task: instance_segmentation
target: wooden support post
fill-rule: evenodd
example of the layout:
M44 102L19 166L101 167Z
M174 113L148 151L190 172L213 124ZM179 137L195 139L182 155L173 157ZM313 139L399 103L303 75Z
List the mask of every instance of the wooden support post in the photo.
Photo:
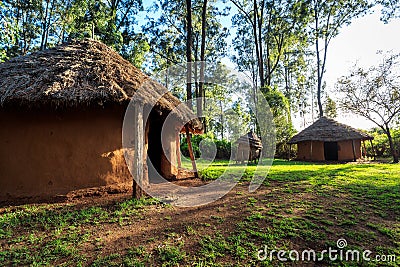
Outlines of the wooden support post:
M142 161L143 169L143 188L145 188L149 186L148 166L147 161L148 153L149 135L149 129L150 125L149 124L150 122L148 121L146 122L144 122L145 127L144 134L144 139L143 158L143 163Z
M310 148L310 158L312 161L313 155L313 143L311 139L310 143L311 141Z
M366 159L367 157L367 152L365 142L365 140L362 140L363 150L364 154L363 152L363 158Z
M179 131L176 136L176 152L177 162L178 168L181 168L181 155L180 146L180 142Z
M144 150L145 136L143 118L143 106L136 104L135 105L134 109L135 113L135 120L136 118L135 124L133 136L134 136L134 150L133 163L134 173L133 186L132 184L133 190L133 197L138 199L144 196L145 194L143 187L148 184L148 177L145 177L144 167Z
M290 161L291 151L291 144L289 144L288 158L288 161Z
M376 160L376 154L375 149L371 138L370 141L370 142L372 150L374 160Z
M354 163L356 160L356 154L355 149L354 138L352 141L353 158Z
M193 150L191 140L189 129L190 128L186 125L185 127L187 138L189 154L191 160L194 173L194 174L197 179L198 175L195 159L194 157Z

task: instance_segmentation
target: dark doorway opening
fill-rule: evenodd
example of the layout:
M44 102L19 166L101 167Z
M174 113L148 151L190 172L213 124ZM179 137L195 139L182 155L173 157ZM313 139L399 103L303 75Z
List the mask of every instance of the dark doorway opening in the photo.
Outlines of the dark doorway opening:
M154 109L149 113L149 119L147 123L149 123L148 142L148 156L147 163L148 167L149 183L158 183L162 182L159 176L161 173L161 161L162 149L161 134L163 122L158 115Z
M332 161L337 161L338 159L338 143L336 142L324 142L324 152L325 160Z

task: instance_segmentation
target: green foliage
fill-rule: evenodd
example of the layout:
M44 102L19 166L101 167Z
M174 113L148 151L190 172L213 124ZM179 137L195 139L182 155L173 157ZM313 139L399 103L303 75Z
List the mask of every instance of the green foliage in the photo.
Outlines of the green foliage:
M337 109L335 101L329 97L326 99L324 115L329 118L336 118L337 116Z
M277 260L260 262L257 258L257 252L267 244L269 250L313 249L319 251L329 246L335 248L337 238L345 238L350 249L370 250L377 254L398 254L400 235L400 164L324 164L279 160L275 160L261 192L248 192L247 183L239 187L235 194L226 196L226 201L198 208L174 208L160 204L157 200L149 198L111 202L103 206L93 206L89 203L75 203L39 204L3 208L0 215L1 242L0 261L3 266L55 266L264 266L287 266ZM241 182L249 181L257 166L229 166L233 174L245 172ZM210 178L216 179L220 171L229 167L227 161L216 161L209 168ZM141 228L137 230L119 225L120 216L126 217L126 222L133 222ZM342 266L341 262L323 261L322 266ZM396 266L397 262L387 262L384 266ZM160 222L167 214L172 220ZM176 224L175 218L185 218ZM261 164L260 168L270 168Z
M147 40L152 48L150 55L152 59L150 68L153 70L159 70L167 68L180 62L186 62L186 40L187 30L185 16L186 18L185 1L181 0L169 1L171 0L165 0L161 1L154 1L148 11L153 14L159 14L159 16L149 16L145 19L147 23L142 26L142 32L147 36ZM228 29L223 27L220 21L224 16L228 15L227 11L215 4L215 1L208 1L207 16L206 46L205 57L206 61L213 62L218 62L222 56L226 53L227 48L226 39L228 35ZM195 60L200 60L201 34L201 14L203 1L192 1L192 53L191 57Z
M391 154L389 142L386 134L379 128L374 128L373 130L368 132L368 133L374 137L373 142L374 147L376 155L376 156L381 157L385 157L385 158L393 156ZM400 151L400 128L396 128L398 129L392 129L391 131L391 135L393 138L394 144L396 151ZM370 142L366 142L367 155L368 157L372 157L373 155L373 151Z
M127 38L124 38L124 44L120 52L123 57L129 61L135 66L139 68L141 68L146 60L146 56L147 54L150 50L150 46L149 44L144 37L143 34L135 34L137 35L132 35Z
M162 266L175 266L179 265L179 263L183 261L185 257L185 252L186 251L182 250L183 243L180 243L178 246L172 245L167 244L157 248L159 259L162 263Z
M208 134L196 135L192 136L191 140L194 154L196 158L210 159L214 159L214 155L216 159L229 159L231 155L231 148L232 144L226 140L218 140L214 138L212 134ZM188 145L187 142L186 137L183 137L181 144L181 151L184 156L189 157Z
M310 31L312 37L310 39L311 43L315 46L315 60L317 67L317 80L316 78L317 86L317 99L320 116L323 116L322 93L324 85L323 79L326 69L328 50L331 40L339 34L340 29L344 26L350 25L353 19L363 15L373 6L366 0L342 0L338 1L334 0L313 0L308 3L309 7L308 7L313 19L311 24Z
M381 64L366 69L356 66L354 66L349 75L340 78L337 84L337 89L343 96L341 100L341 106L345 111L353 113L368 119L376 124L387 136L393 159L395 163L399 162L399 153L395 147L393 138L390 133L399 121L400 113L400 85L398 72L396 71L400 65L400 54L395 54L389 53L383 55Z
M306 6L304 1L232 1L238 9L240 11L232 17L232 23L237 29L237 34L233 42L235 50L237 54L232 56L233 61L237 64L240 70L245 70L250 72L252 76L254 87L258 79L261 87L272 85L275 82L282 81L290 75L282 78L284 59L284 55L292 53L293 64L299 59L303 57L307 46L306 42L307 38L304 29L308 21L309 14L306 11ZM289 73L295 76L295 71ZM299 65L293 68L300 67Z
M0 62L6 59L21 55L38 50L42 50L73 39L94 38L99 40L112 47L136 66L142 66L144 59L144 54L149 51L149 47L145 39L135 33L134 27L136 23L135 16L139 11L143 9L141 0L102 1L88 0L73 0L66 2L59 0L35 0L9 1L0 2L0 14L1 20L0 29L3 33L0 37Z
M265 97L271 109L274 119L276 134L276 157L287 157L288 153L287 151L288 147L286 143L293 135L295 132L291 121L290 110L290 105L288 100L283 94L275 88L267 87L262 89Z
M376 1L383 6L382 11L382 15L381 20L387 23L392 19L399 18L400 16L400 2L395 0L378 0L380 1Z

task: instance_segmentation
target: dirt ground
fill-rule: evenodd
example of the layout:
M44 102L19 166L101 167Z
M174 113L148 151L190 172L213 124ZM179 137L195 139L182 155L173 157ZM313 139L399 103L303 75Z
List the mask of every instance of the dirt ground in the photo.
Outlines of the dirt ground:
M284 182L272 181L268 186L262 186L256 191L252 193L248 192L248 183L239 184L225 196L214 202L203 206L183 208L170 205L153 205L145 206L138 216L131 217L127 224L109 223L104 223L92 225L86 223L84 231L91 234L90 241L79 247L79 253L85 255L87 263L91 263L101 255L105 256L111 254L125 255L129 248L142 246L148 251L154 251L165 245L165 241L185 244L183 250L189 255L197 255L199 251L199 242L204 236L217 234L227 237L235 233L238 227L238 223L245 221L265 204L272 203L276 206L283 207L294 206L289 214L284 212L274 215L278 218L293 217L305 217L305 212L298 204L294 205L290 203L316 203L322 209L329 210L333 202L336 205L346 207L347 203L344 196L331 195L323 197L298 187L295 193L288 191ZM131 191L130 184L117 187L94 188L76 191L62 197L48 200L48 203L56 202L61 206L68 206L74 210L78 210L92 206L98 206L111 209L115 205L131 198ZM297 236L279 241L275 246L285 246L289 243L292 249L304 249L308 248L323 249L326 244L324 240L311 240ZM340 224L339 214L321 214L320 221L325 217L334 221L332 225L328 225L325 239L336 241L348 227ZM375 244L393 246L392 242L383 234L377 233L378 237L374 240L369 241L371 245ZM198 186L205 183L199 179L175 181L175 183L182 186ZM266 220L259 220L256 225L262 231L272 227L271 222ZM388 222L376 216L370 217L370 222L383 223ZM363 232L365 227L360 225L349 226L355 231ZM7 208L10 212L10 203L3 203L0 214L4 213ZM296 266L328 266L310 263L297 263ZM234 264L236 260L228 256L220 261ZM261 239L251 241L260 249L264 244ZM255 200L256 205L249 205L249 200ZM362 212L367 215L373 211L367 210ZM187 229L194 229L195 234L191 234Z

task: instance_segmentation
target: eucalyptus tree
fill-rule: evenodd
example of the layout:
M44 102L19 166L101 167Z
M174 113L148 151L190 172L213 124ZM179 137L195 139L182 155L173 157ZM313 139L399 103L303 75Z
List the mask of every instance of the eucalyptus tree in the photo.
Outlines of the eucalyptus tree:
M224 64L220 63L212 64L205 70L205 80L207 81L205 85L205 94L206 96L204 108L204 118L207 131L213 132L216 137L219 134L222 140L226 138L227 126L226 112L231 109L233 103L233 99L237 97L237 92L234 90L240 90L240 86L239 81Z
M305 39L305 34L304 29L308 20L307 15L305 2L300 0L296 1L282 0L278 1L272 0L260 0L252 1L230 0L237 8L240 11L232 17L233 24L237 27L238 38L234 40L241 43L243 38L251 40L254 57L257 63L258 80L260 87L267 91L272 84L274 77L278 71L279 65L283 59L285 53L290 51L290 46L294 43L302 43L301 39ZM239 45L235 45L236 51L240 56L243 52L249 55L249 51L248 47L242 47Z
M142 0L112 0L108 1L86 0L69 0L65 6L65 25L63 37L65 39L89 37L98 39L119 51L125 46L129 44L135 37L134 27L137 23L135 16L139 11L143 10Z
M234 45L236 55L232 58L238 66L239 70L246 71L253 80L253 96L257 96L257 91L260 89L270 106L276 127L278 145L283 144L293 132L291 117L291 105L300 101L303 97L304 90L299 90L305 79L307 50L308 42L306 28L310 18L307 8L306 1L297 0L264 0L250 1L230 0L240 11L233 16L232 21L237 30ZM256 114L264 112L257 107L252 111ZM299 94L302 97L296 98Z
M317 97L319 112L319 117L323 116L322 92L323 84L323 80L326 69L327 55L329 46L333 38L339 34L340 28L350 24L354 18L361 16L367 12L370 9L371 5L368 0L309 0L309 9L312 16L312 23L310 23L310 42L314 43L317 69Z
M153 60L151 68L156 71L167 68L172 65L185 62L191 62L204 61L209 62L218 61L227 51L225 39L228 35L228 29L223 27L220 21L221 16L227 15L226 10L218 8L215 0L202 1L176 0L162 0L164 1L154 2L149 11L152 15L146 17L147 23L143 25L142 30L148 37L148 42L150 45L150 53ZM201 82L200 76L204 74L201 67L199 72L198 67L191 64L188 66L192 68L187 79L191 80L186 89L186 99L190 99L193 94L200 97L205 95L204 90L204 86ZM197 103L198 112L201 116L203 103Z
M6 59L12 57L19 55L24 55L30 51L36 49L36 40L40 33L40 14L42 1L38 0L22 0L16 1L4 0L1 4L1 26L3 31L1 35L1 42Z

